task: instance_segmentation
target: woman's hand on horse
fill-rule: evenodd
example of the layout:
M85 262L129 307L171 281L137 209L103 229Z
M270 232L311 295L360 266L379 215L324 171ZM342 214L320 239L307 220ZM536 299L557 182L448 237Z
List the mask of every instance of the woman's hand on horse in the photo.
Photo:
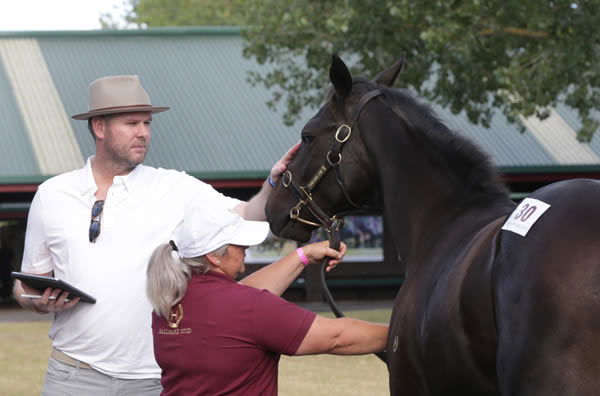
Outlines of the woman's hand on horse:
M346 252L347 248L346 244L342 242L340 245L340 250L338 251L329 247L329 241L323 241L316 243L311 244L301 247L304 253L311 264L319 264L326 256L331 258L326 269L327 272L336 267L340 263Z
M280 160L275 163L271 170L270 175L273 182L277 182L280 177L295 156L300 146L300 142L298 142L286 152Z

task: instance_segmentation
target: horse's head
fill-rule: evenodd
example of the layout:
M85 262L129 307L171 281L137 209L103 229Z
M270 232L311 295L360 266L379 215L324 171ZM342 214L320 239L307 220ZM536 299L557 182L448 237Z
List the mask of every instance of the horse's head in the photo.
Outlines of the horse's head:
M266 206L267 217L273 232L283 237L306 242L314 229L322 225L335 226L336 220L345 214L362 210L377 203L377 190L373 185L378 182L361 136L368 129L369 115L368 104L380 96L381 92L377 88L377 84L392 86L403 65L403 57L391 67L383 71L372 82L360 76L353 79L345 63L334 54L329 73L333 88L327 97L326 102L302 130L300 149L270 196ZM364 131L359 130L359 123Z

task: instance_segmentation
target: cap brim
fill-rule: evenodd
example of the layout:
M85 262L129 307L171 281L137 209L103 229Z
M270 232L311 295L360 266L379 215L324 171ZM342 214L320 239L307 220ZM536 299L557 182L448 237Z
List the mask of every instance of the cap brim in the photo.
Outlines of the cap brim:
M232 238L226 243L241 246L253 246L262 243L267 237L269 233L269 225L267 222L259 221L250 221L246 220L239 223L239 227L235 232L235 237Z
M254 246L263 242L269 234L269 223L262 221L253 221L245 220L236 213L234 209L220 210L219 206L211 209L202 206L191 211L174 232L173 239L178 247L180 256L188 258L203 256L216 250L225 245Z
M127 113L136 112L147 112L156 113L163 112L171 108L169 107L150 107L146 106L144 107L129 107L118 109L114 109L95 111L74 115L72 117L73 119L78 120L86 120L93 117L98 116L113 114Z

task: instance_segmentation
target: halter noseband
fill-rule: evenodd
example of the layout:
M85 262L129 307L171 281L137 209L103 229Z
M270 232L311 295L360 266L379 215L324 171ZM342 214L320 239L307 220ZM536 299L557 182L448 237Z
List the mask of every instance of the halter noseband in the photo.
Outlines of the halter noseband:
M348 123L341 122L335 133L335 140L331 148L327 153L325 163L320 166L305 186L298 186L294 181L291 172L287 169L282 176L282 182L284 187L292 192L298 199L298 203L290 209L290 219L318 227L323 226L329 233L333 230L338 231L343 227L343 219L336 218L336 214L330 217L314 202L311 192L330 169L335 169L336 173L336 180L342 191L347 202L354 207L360 209L361 207L353 202L345 189L341 169L342 154L341 153L343 146L351 136L352 131L352 127L357 120L364 106L371 100L382 94L381 90L375 89L364 94L359 100ZM319 223L300 218L300 211L305 205L315 217Z

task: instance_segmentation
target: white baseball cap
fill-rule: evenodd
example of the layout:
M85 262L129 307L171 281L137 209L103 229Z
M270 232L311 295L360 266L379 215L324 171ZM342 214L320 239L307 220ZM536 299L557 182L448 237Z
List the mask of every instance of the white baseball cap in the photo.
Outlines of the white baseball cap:
M244 219L231 209L221 209L196 207L175 230L173 240L177 247L180 258L191 258L201 256L214 251L224 245L229 244L243 246L253 246L262 243L269 234L269 223L262 221L249 221Z

